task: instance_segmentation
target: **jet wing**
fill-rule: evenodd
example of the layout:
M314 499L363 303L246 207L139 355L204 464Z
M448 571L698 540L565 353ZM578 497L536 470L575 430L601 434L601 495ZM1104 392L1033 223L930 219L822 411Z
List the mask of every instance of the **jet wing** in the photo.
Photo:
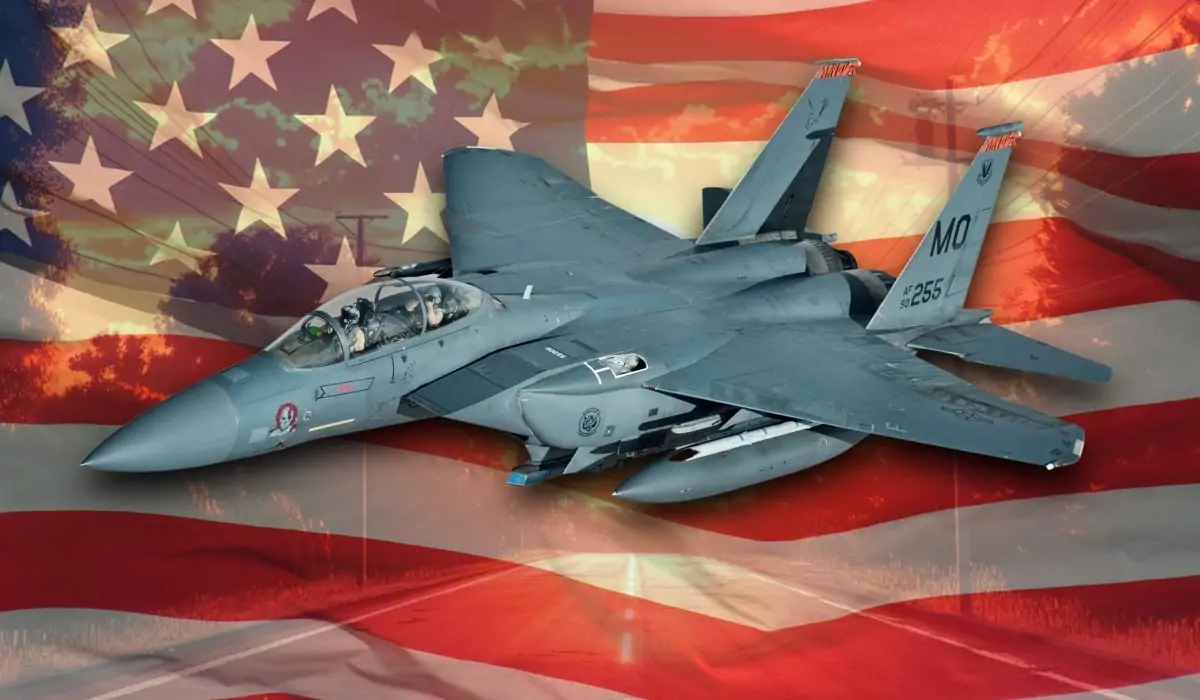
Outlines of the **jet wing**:
M576 262L594 264L634 262L648 252L667 251L672 245L684 249L691 244L603 200L591 190L535 156L508 151L482 148L456 148L445 153L443 161L447 200L444 214L450 240L453 269L456 275L519 263L536 262Z
M841 321L746 331L701 360L647 383L648 389L908 441L1044 466L1059 466L1076 462L1083 451L1083 429L992 395L884 341L865 335L857 323Z

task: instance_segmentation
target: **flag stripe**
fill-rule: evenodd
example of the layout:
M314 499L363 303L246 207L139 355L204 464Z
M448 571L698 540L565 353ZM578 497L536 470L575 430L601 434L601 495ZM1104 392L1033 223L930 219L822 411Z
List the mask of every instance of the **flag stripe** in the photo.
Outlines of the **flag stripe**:
M0 269L0 287L14 298L28 299L26 307L0 315L0 338L37 341L80 341L111 334L175 334L237 342L262 347L280 335L295 322L295 318L250 313L242 309L226 308L212 302L198 302L130 288L119 284L98 282L76 274L69 274L64 281L57 281L4 264ZM176 317L196 320L192 325L181 321ZM166 316L164 309L171 309L173 316Z
M962 75L964 85L985 85L1082 70L1176 48L1181 18L1200 18L1195 3L1161 0L1115 5L1082 5L1071 0L1015 0L1005 6L1005 16L1019 21L999 22L990 5L964 6L956 0L922 0L916 3L873 2L769 16L674 17L597 13L592 17L590 57L641 63L693 61L760 60L808 61L854 55L865 63L860 73L894 83L929 89L944 88L946 76ZM953 17L951 22L929 22L928 17Z
M1125 687L1120 689L1121 694L1128 695L1139 700L1183 700L1194 697L1200 697L1200 675L1191 675ZM1101 700L1105 695L1102 690L1096 690L1053 696L1053 700ZM1051 696L1044 696L1035 700L1051 700Z
M734 5L710 0L655 0L649 3L642 0L594 0L594 12L624 15L667 17L720 17L770 15L805 11L863 3L870 0L751 0Z
M1087 154L1140 158L1192 153L1200 149L1195 128L1185 119L1200 57L1192 46L1081 70L967 88L921 90L872 78L861 71L854 77L837 133L844 137L863 136L934 144L946 140L948 106L953 105L958 144L973 143L976 128L1018 119L1023 120L1024 145L1013 154L1018 159L1031 141L1083 149ZM694 141L765 140L815 73L813 64L775 61L737 61L643 64L593 58L589 59L589 140ZM1117 87L1111 96L1104 91L1111 82Z
M808 222L811 229L837 233L842 242L924 233L966 170L966 166L914 153L907 145L868 139L837 140L822 182L827 182ZM589 161L592 180L597 192L616 204L692 238L701 231L700 192L706 186L733 187L763 147L759 142L666 144L589 144ZM1059 217L1068 218L1081 228L1114 239L1151 245L1177 256L1195 260L1200 259L1200 244L1185 234L1200 227L1200 211L1160 208L1106 193L1055 173L1022 164L1009 165L993 214L993 222L1025 221Z
M790 630L763 631L584 584L536 568L518 567L473 586L440 584L447 593L428 596L409 608L395 592L373 595L372 586L395 566L404 572L423 554L408 546L369 543L369 552L379 558L355 604L322 609L271 606L287 591L306 586L305 575L350 580L361 567L359 540L213 525L195 532L188 521L133 522L130 516L110 514L131 522L110 532L130 536L130 556L145 555L157 562L180 562L156 568L151 581L108 565L95 571L115 576L83 597L94 600L105 591L145 608L146 598L133 599L133 590L155 597L152 583L195 596L230 590L236 598L205 610L202 619L224 611L224 619L245 619L247 608L258 607L260 619L309 617L350 623L357 635L386 640L393 645L649 696L728 697L731 690L755 697L794 697L796 682L824 697L826 690L875 697L1013 697L1077 690L1080 683L1112 688L1195 671L1200 663L1194 638L1172 635L1171 622L1178 614L1197 614L1196 578L1167 579L1049 591L982 593L969 596L968 603L990 627L941 616L958 609L958 596L942 596L912 603L891 605ZM740 672L723 677L719 688L688 670L738 658ZM191 552L215 552L211 575L181 561L179 543L186 541ZM1021 632L1061 633L1064 641L1083 641L1097 651L1061 646ZM332 551L331 569L320 570L306 563ZM1056 619L1028 615L1029 611L1059 610ZM1050 667L1070 683L1035 672ZM62 518L46 515L40 519L55 530ZM796 595L819 603L825 596L803 592ZM673 643L679 637L694 640L686 650ZM1129 660L1119 663L1106 652L1124 652ZM152 539L163 545L160 550L139 548ZM196 617L178 606L171 617ZM76 564L103 564L93 555ZM873 674L860 673L868 660ZM76 546L68 560L85 552Z
M516 562L544 552L538 567L615 591L628 591L624 551L649 554L638 596L749 626L772 629L801 625L888 603L923 598L955 590L956 524L971 543L966 553L976 586L986 590L1020 590L1198 575L1200 568L1189 537L1200 525L1200 511L1187 506L1200 495L1198 484L1097 490L1081 475L1085 493L1028 498L1032 470L1011 478L1017 500L994 502L970 497L974 490L998 485L960 468L960 503L985 502L952 512L953 488L937 490L914 459L915 486L889 477L890 465L873 463L856 471L863 480L879 474L884 483L864 505L863 490L843 496L840 478L809 487L847 512L820 527L850 529L819 536L793 529L794 541L761 542L683 525L621 507L622 517L566 483L527 489L504 486L505 474L492 468L334 439L244 462L233 468L117 478L73 470L71 479L37 468L45 463L69 465L101 431L88 426L14 427L3 438L4 453L15 455L5 478L1 539L7 553L31 555L77 530L71 541L83 544L88 537L119 543L133 558L109 559L101 541L43 566L16 569L0 583L4 608L25 608L81 605L164 613L189 600L190 588L125 565L129 561L153 561L163 577L194 575L192 586L214 593L256 588L254 576L312 577L293 566L275 567L266 555L249 557L244 581L225 566L213 567L222 585L194 572L196 560L218 555L197 543L219 535L243 553L253 538L265 538L263 551L314 559L304 566L329 569L331 536L349 537L335 555L361 563L362 537L415 547L396 559L411 568L452 569L460 554ZM831 596L841 607L806 603L786 588L756 583L745 600L732 607L722 592L747 588L747 570ZM758 507L757 500L741 495L704 503L737 521ZM871 509L894 498L911 507L907 514L888 508L886 523ZM105 575L86 579L62 575L63 568L84 566Z
M681 143L759 142L758 148L769 138L794 100L796 93L764 86L758 88L756 99L741 101L747 89L735 84L706 84L686 83L666 87L642 88L602 94L592 99L592 113L588 121L588 138L593 144L632 143L644 144ZM1060 144L1026 137L1014 151L1012 162L1051 172L1102 192L1158 207L1200 208L1188 184L1200 174L1200 131L1185 137L1170 136L1171 146L1181 152L1139 156ZM982 141L975 133L977 126L1004 121L1000 117L954 126L952 145L948 126L900 114L886 113L871 105L848 101L837 130L840 139L868 139L905 144L919 144L918 149L953 149L959 159L974 155ZM834 156L829 167L838 167L841 161Z
M414 650L340 625L311 620L279 620L249 623L215 623L86 609L55 609L0 615L0 630L42 631L50 638L28 647L9 648L10 663L22 660L57 663L57 668L32 667L11 691L25 698L62 697L82 687L93 700L161 697L164 692L177 699L209 700L239 694L263 700L263 693L286 692L293 696L334 700L349 697L377 697L386 692L419 693L443 697L502 697L544 699L626 700L630 695L497 665L476 662ZM433 595L444 594L445 588L397 597L396 609L411 609ZM54 670L76 672L67 677L37 678ZM116 647L125 650L123 658L112 658ZM484 579L468 579L467 586Z

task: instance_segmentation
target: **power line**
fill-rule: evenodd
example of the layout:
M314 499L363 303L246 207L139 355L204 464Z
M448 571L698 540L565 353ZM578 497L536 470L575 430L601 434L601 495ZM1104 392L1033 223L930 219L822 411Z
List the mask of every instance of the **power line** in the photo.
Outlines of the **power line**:
M338 222L351 221L356 221L356 242L355 251L356 265L363 266L363 261L365 245L365 222L369 221L387 219L388 215L352 214L339 214L334 217Z

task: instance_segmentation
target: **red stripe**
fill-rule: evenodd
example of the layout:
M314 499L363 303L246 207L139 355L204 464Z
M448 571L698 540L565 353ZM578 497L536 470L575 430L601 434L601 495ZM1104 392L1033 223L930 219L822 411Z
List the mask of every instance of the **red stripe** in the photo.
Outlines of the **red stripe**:
M729 141L764 141L769 138L799 94L795 88L754 83L708 82L643 87L591 94L587 130L588 142L635 143L717 143ZM1200 209L1192 184L1200 175L1200 153L1171 154L1152 157L1135 157L1035 140L1024 137L1013 152L1011 161L1056 173L1109 194L1154 206ZM946 124L919 119L848 99L836 130L840 138L867 138L940 149L949 147L951 130ZM959 126L953 129L954 148L963 153L974 153L981 143L973 127ZM1193 146L1200 151L1200 139Z
M539 570L407 545L368 541L368 580L359 588L362 542L358 539L165 517L103 512L30 513L0 515L0 550L38 566L10 567L0 582L0 599L8 609L63 606L126 610L200 619L236 620L309 617L341 621L398 604L407 596L441 590L445 593L356 623L354 629L404 647L572 680L648 698L795 698L798 691L821 697L948 697L1001 698L1062 693L1072 689L1061 681L1032 672L1041 669L1101 687L1143 683L1200 669L1197 636L1179 623L1200 613L1197 578L970 596L967 603L986 624L970 623L942 613L958 609L960 598L946 597L886 606L871 613L899 623L888 624L864 614L772 633L610 592ZM454 582L486 574L504 573L473 586L450 589ZM339 583L355 602L345 607L329 596ZM68 540L76 545L43 557L48 543ZM620 660L624 635L630 636L631 661ZM997 660L996 654L1018 659L1033 670ZM424 586L417 585L422 568L430 573Z
M1191 43L1196 40L1179 28L1179 15L1200 22L1200 5L1178 0L1153 0L1120 4L1055 0L1016 0L1005 4L1001 14L989 3L964 4L958 0L888 0L780 15L740 17L664 17L597 14L592 19L589 56L636 63L745 60L809 61L854 55L864 62L858 73L904 86L943 89L949 75L965 75L964 86L985 85L1077 71L1176 48L1181 34Z

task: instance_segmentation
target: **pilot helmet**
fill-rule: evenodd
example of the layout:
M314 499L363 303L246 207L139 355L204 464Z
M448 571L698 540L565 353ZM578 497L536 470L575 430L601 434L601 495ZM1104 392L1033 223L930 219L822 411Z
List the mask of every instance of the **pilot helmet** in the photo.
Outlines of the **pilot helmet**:
M425 290L423 295L425 300L436 305L441 303L442 299L442 294L440 288L436 285L432 285L426 290Z
M344 324L352 324L357 323L360 319L360 314L355 305L347 305L342 308L340 315Z

